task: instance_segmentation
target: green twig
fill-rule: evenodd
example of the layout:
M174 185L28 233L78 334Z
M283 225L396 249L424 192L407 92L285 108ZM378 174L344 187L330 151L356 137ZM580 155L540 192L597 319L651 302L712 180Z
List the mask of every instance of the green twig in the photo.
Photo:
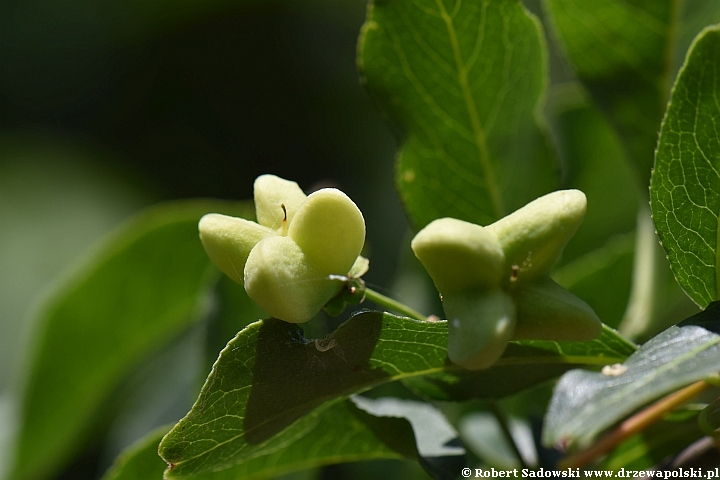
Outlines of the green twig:
M427 317L423 315L411 308L393 299L383 295L366 287L365 294L366 299L403 315L419 320L426 321Z
M647 428L654 423L661 419L671 411L690 400L710 386L706 381L699 381L684 388L658 401L624 421L614 430L609 433L585 450L565 458L558 463L559 469L584 467L599 456L605 454L625 440Z

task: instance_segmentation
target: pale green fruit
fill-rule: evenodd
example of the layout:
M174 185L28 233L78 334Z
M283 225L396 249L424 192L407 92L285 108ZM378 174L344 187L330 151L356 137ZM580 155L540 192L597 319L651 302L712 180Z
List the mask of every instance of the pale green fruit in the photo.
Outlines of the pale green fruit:
M586 209L586 195L578 190L565 190L551 193L537 199L518 210L490 225L486 228L494 233L502 245L507 263L507 282L511 279L519 285L546 274L558 259L564 247L582 222ZM510 269L517 267L515 273Z
M414 237L411 244L412 249L432 278L439 292L445 295L474 288L482 289L495 287L499 284L505 264L505 257L502 247L493 233L484 227L453 218L443 218L431 222Z
M333 297L340 291L343 283L327 279L327 275L311 260L304 253L297 243L287 236L269 236L257 243L248 257L244 272L245 289L250 297L269 314L276 318L293 323L301 323L309 320Z
M244 219L218 214L207 214L201 218L198 227L202 244L209 257L218 268L236 282L243 284L244 269L251 250L260 240L272 234L271 230L256 223Z
M448 321L448 356L451 361L467 369L475 370L487 368L493 364L500 358L512 337L516 322L515 306L510 295L499 288L480 293L476 292L453 293L443 296L443 305Z
M602 323L589 305L548 277L532 283L524 285L513 292L513 297L517 310L518 321L512 338L516 340L524 339L562 341L586 341L595 338L601 333Z
M286 180L274 175L265 174L258 177L254 183L254 199L258 223L282 234L287 234L287 226L292 220L297 210L307 198L296 182Z
M249 296L272 316L290 322L300 323L309 320L331 299L338 294L344 284L331 276L362 275L367 269L367 260L359 256L365 237L365 224L361 213L355 204L343 193L335 189L322 189L306 197L297 184L272 175L262 175L256 179L254 186L256 213L259 224L242 219L216 214L205 215L199 225L201 241L211 260L226 274L234 280L244 285Z
M311 259L325 274L347 275L361 251L365 240L365 222L360 210L349 197L337 189L328 188L319 190L309 195L297 211L289 227L288 234L300 247L306 256Z

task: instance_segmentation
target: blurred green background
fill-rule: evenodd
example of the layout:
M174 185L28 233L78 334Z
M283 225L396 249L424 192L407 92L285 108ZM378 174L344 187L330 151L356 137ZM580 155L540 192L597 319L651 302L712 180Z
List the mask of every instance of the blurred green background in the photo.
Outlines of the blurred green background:
M0 480L7 465L14 417L13 401L33 333L32 319L40 301L57 287L107 233L143 207L166 200L205 197L238 200L251 198L253 179L266 172L297 181L306 191L329 185L342 189L359 205L367 222L366 254L372 268L364 278L374 288L427 313L441 313L434 290L410 251L407 221L393 184L396 139L359 81L355 62L357 37L365 16L367 0L161 0L157 1L9 0L0 3L0 358ZM583 95L550 34L550 87L546 112L563 168L561 183L583 189L591 200L585 224L566 251L556 279L594 306L604 321L616 326L625 310L629 289L638 196L616 135ZM157 426L176 422L190 409L217 353L248 319L210 317L175 339L136 370L117 388L83 451L51 479L98 479L122 449ZM384 461L332 466L292 475L293 479L429 478L415 462ZM218 298L257 315L243 300L240 286L221 280ZM320 337L341 320L305 324L307 338ZM547 389L528 393L526 405L546 404ZM612 263L614 282L607 282L597 262ZM540 0L526 0L527 7L541 17ZM393 384L393 395L410 395L401 385ZM595 248L600 254L581 258Z
M381 290L390 288L407 224L393 185L394 138L359 83L355 65L355 46L366 8L365 0L261 1L192 0L169 2L53 0L8 0L0 4L0 306L0 445L11 427L11 387L23 360L32 331L31 319L35 306L102 236L140 208L162 200L203 197L250 199L254 177L265 172L295 180L306 190L329 184L343 189L363 210L368 228L367 249L372 265L366 279ZM90 447L60 478L96 478L123 447L159 423L175 421L186 412L205 374L202 354L192 354L193 331L175 343L127 382L126 391L158 390L160 377L182 397L152 408L133 406L133 398L147 398L147 393L126 393L113 415L104 444ZM168 378L167 366L187 362L185 378ZM328 478L350 475L338 466L323 473Z

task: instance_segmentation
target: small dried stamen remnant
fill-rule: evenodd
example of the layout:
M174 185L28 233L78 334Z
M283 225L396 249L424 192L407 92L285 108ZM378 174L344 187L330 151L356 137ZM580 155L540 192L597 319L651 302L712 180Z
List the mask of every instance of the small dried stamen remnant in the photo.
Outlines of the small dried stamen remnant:
M286 222L287 220L287 210L284 204L282 202L281 205L280 205L283 211L284 216L283 218L283 222Z
M325 352L334 348L337 344L337 340L334 338L325 338L323 339L319 339L315 340L315 345L316 349L320 352Z
M606 376L617 376L621 375L627 371L627 367L625 365L618 363L611 365L606 365L602 368L601 373Z

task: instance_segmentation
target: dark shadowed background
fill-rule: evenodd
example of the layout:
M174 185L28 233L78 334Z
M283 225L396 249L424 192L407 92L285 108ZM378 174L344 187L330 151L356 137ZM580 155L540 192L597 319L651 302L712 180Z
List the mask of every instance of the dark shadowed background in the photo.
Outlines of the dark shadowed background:
M0 341L0 422L7 402L12 377L24 355L34 306L58 276L78 263L88 249L129 215L154 202L183 198L208 197L239 200L251 197L254 177L269 172L295 181L308 190L327 185L338 186L354 199L365 215L368 233L366 249L372 264L367 279L381 289L390 287L407 224L392 181L395 140L360 85L355 65L355 46L366 8L365 0L261 1L141 1L11 0L0 3ZM61 478L95 478L98 460L107 447L98 446Z

